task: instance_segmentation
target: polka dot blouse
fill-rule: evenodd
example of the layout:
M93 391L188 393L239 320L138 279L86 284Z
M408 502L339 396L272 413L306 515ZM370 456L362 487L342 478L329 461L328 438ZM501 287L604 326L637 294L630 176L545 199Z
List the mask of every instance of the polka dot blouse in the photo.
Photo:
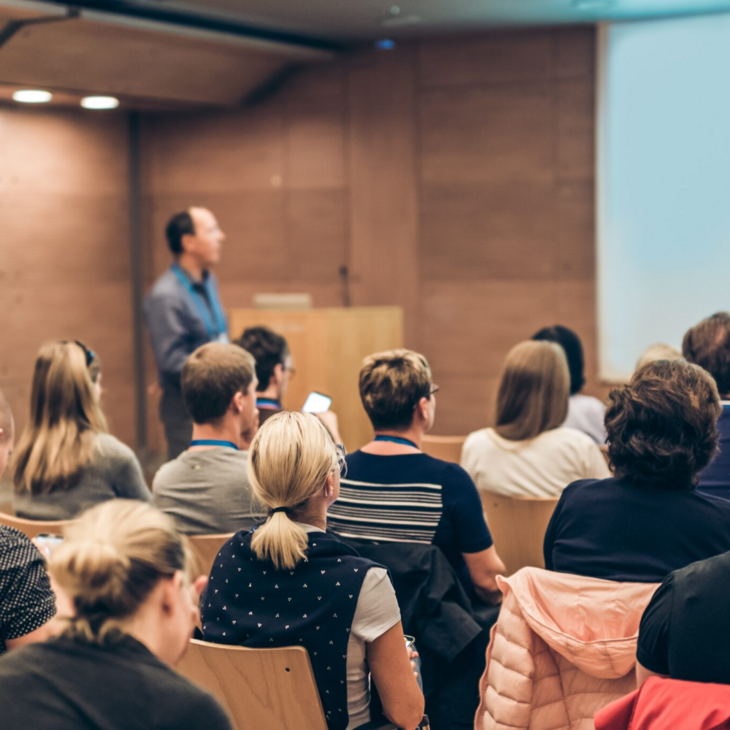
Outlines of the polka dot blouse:
M0 525L0 655L7 651L5 641L22 637L41 627L56 614L55 600L45 568L42 556L26 535L14 529Z

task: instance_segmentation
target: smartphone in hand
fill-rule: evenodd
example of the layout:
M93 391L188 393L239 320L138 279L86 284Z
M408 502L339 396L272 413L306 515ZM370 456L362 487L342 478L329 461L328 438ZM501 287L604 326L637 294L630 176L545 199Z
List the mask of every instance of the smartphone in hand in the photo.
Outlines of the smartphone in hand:
M302 411L306 413L322 413L326 412L330 409L332 402L332 398L319 392L313 391L308 395L304 405Z

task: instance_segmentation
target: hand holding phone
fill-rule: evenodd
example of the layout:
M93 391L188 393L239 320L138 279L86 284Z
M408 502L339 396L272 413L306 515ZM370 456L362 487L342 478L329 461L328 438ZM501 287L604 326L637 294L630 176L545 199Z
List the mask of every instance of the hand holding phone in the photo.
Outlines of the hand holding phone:
M328 411L332 403L332 398L316 391L312 391L308 396L302 409L303 413L323 413Z

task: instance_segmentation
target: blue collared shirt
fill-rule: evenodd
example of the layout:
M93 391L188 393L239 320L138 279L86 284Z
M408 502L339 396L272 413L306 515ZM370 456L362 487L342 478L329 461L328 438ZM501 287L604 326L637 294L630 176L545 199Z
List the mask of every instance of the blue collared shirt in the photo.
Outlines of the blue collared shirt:
M185 289L172 270L168 269L157 281L144 301L145 316L159 373L160 386L180 390L180 374L187 357L200 346L211 341L211 337L189 292ZM194 281L188 272L183 271L214 317L206 288L202 283ZM211 272L204 272L204 280L208 283L211 294L219 298L217 278ZM226 319L226 331L228 326Z

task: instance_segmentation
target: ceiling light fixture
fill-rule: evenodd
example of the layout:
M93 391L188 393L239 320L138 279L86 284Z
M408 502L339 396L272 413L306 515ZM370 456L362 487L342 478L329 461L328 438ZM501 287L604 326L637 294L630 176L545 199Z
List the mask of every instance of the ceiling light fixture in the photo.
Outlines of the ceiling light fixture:
M14 92L12 96L14 101L22 103L46 103L51 101L53 95L49 92L44 90L33 90L28 89L24 90L19 90Z
M109 96L87 96L82 99L80 103L83 108L93 110L105 110L114 109L119 106L119 101L117 98Z

